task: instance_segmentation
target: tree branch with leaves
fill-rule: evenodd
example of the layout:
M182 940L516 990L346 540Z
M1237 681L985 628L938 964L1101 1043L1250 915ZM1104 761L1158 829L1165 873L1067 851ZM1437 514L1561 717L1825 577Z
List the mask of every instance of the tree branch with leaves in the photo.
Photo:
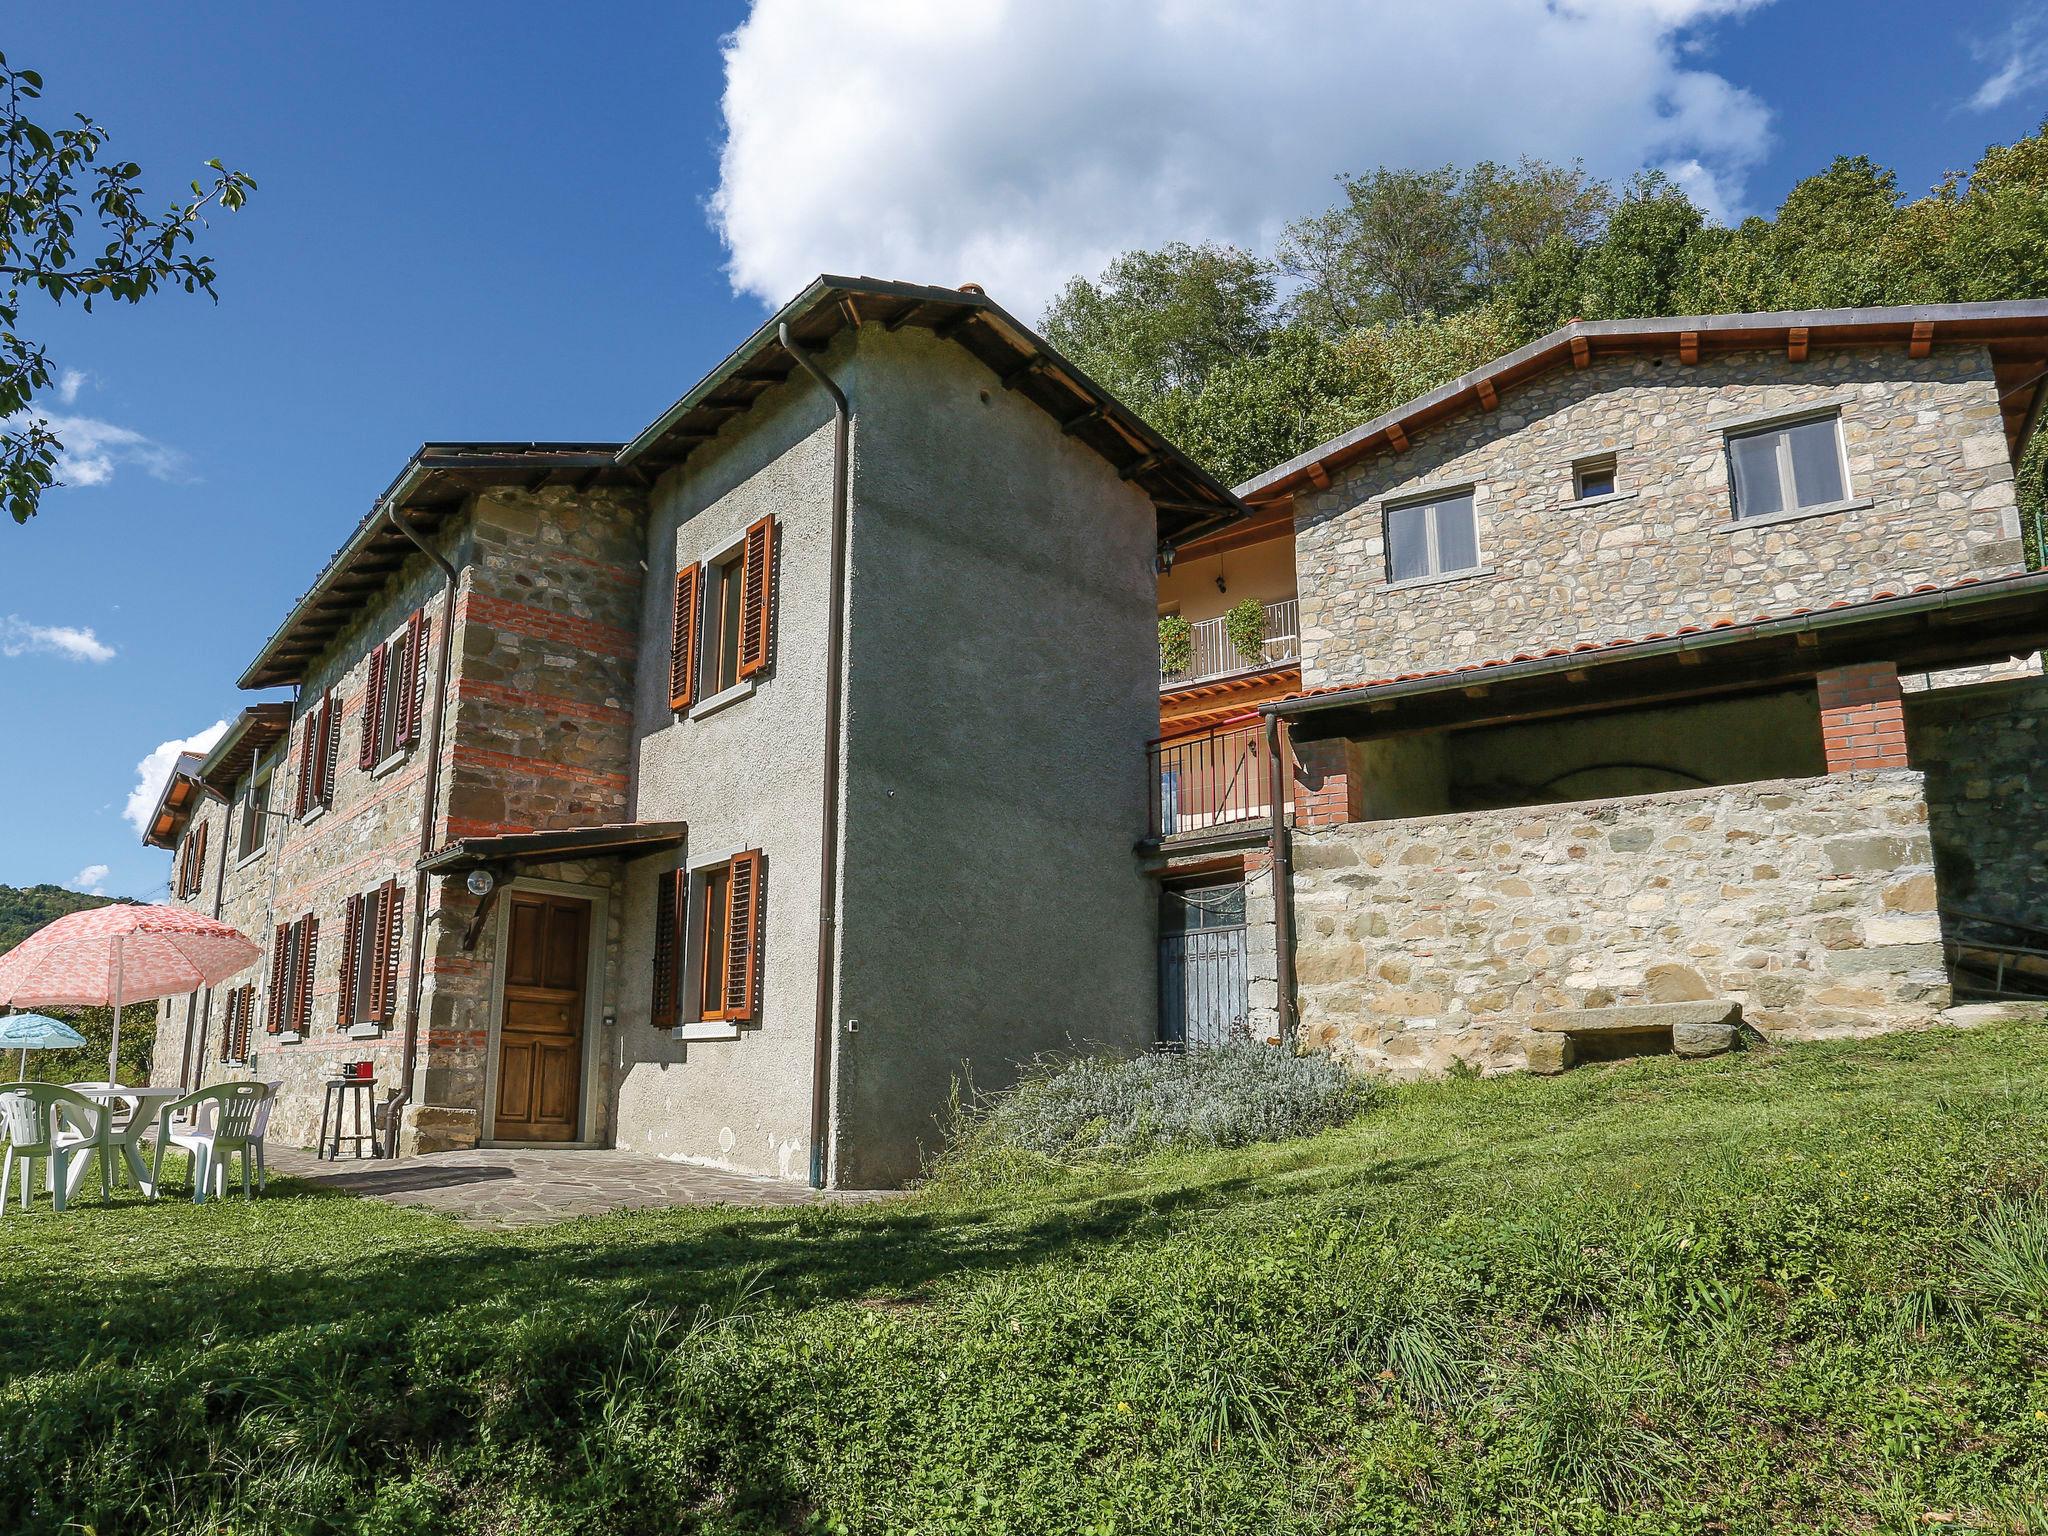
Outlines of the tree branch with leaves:
M36 515L44 492L55 486L63 442L49 422L33 413L34 401L52 382L46 348L21 333L24 298L38 293L55 305L74 299L89 313L97 300L135 304L168 287L217 299L215 262L196 245L209 210L238 211L256 187L252 177L209 159L210 178L191 182L189 196L151 211L136 163L107 157L109 131L86 116L75 114L70 124L48 129L28 117L29 105L42 97L43 79L34 71L15 68L0 54L0 139L4 139L4 198L0 198L0 389L0 500L18 524Z

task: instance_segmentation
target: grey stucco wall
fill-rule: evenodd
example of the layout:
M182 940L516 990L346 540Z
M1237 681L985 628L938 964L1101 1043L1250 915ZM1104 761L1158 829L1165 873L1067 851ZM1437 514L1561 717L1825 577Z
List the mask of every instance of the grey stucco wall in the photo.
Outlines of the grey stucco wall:
M630 791L635 820L686 820L689 863L757 847L764 853L763 947L758 1021L732 1040L683 1043L650 1022L656 876L679 862L674 854L634 860L625 872L618 1026L608 1046L609 1118L619 1146L796 1179L808 1175L831 478L833 439L829 406L819 389L800 378L776 390L656 485L651 495ZM778 518L773 662L750 695L702 718L679 718L669 711L667 673L674 577L677 566L719 555L762 515ZM833 370L845 368L851 348L842 344L823 360Z
M1407 453L1377 452L1340 471L1329 489L1301 496L1296 517L1305 684L1347 683L1542 649L1868 597L1875 591L2018 571L2022 563L2013 481L1990 358L1981 346L1952 346L1915 361L1897 347L1819 351L1796 365L1776 351L1710 356L1689 368L1672 356L1623 358L1554 371L1503 393L1497 411L1474 410L1418 432ZM1733 522L1721 425L1736 418L1838 405L1851 497L1843 510L1786 521ZM1389 502L1466 485L1475 491L1480 570L1444 582L1388 586L1382 516ZM1618 456L1618 497L1573 501L1573 460L1606 452Z
M956 1076L981 1089L1003 1086L1034 1053L1081 1043L1140 1049L1156 1035L1155 894L1132 850L1145 825L1143 746L1158 730L1153 511L1147 499L959 348L916 331L890 336L866 329L853 382L856 426L849 623L848 759L834 1165L838 1183L889 1185L915 1174Z

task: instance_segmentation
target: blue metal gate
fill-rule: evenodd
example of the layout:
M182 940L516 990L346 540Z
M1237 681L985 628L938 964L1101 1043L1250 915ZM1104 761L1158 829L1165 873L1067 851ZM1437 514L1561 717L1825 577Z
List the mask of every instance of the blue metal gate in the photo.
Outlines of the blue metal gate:
M1162 889L1160 915L1160 1043L1170 1049L1220 1045L1245 1032L1247 1004L1245 905L1242 882Z

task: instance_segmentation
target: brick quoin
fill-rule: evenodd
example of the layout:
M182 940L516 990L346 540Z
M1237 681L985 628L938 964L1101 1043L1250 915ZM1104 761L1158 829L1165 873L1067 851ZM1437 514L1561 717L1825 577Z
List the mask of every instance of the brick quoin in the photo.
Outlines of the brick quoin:
M553 640L590 653L630 659L637 653L638 637L632 631L616 626L581 619L512 600L467 593L458 602L458 618L541 639Z
M1362 819L1362 779L1353 769L1353 756L1346 741L1337 738L1295 743L1295 824L1303 828L1331 826Z
M1824 671L1815 677L1827 770L1835 773L1909 767L1902 696L1895 664L1889 662L1874 662Z

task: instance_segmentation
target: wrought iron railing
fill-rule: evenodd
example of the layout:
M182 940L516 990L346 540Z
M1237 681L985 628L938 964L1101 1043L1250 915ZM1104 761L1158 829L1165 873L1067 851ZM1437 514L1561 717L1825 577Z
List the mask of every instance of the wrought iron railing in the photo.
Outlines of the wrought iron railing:
M1228 633L1227 618L1219 617L1191 622L1191 655L1187 666L1170 672L1162 662L1161 687L1173 687L1299 658L1298 599L1292 598L1264 605L1264 640L1255 658L1241 653Z
M1261 822L1270 816L1269 761L1259 721L1221 727L1199 734L1155 742L1148 748L1151 836L1158 840L1240 824Z

